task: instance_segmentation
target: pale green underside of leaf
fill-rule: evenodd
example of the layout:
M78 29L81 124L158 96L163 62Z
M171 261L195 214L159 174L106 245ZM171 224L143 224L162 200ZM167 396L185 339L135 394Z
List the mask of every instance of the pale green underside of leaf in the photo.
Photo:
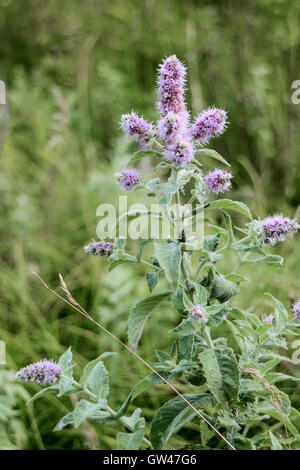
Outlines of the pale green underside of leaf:
M244 203L227 199L219 199L221 200L212 201L207 204L207 208L213 209L230 210L240 213L252 220L252 216L248 207Z
M130 345L132 349L136 349L138 343L143 331L144 326L146 322L150 315L160 302L168 297L171 293L168 292L160 294L154 295L146 298L137 303L130 311L128 322L128 340Z

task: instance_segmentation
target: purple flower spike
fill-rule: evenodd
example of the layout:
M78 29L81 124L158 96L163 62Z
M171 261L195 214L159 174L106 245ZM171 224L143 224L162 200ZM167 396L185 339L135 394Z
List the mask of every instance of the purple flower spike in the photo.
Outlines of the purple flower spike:
M140 173L137 171L133 169L127 169L125 168L118 176L119 183L124 192L128 192L133 190L135 186L139 183L140 179Z
M162 117L158 122L158 129L160 137L165 140L169 143L176 141L179 137L185 134L189 118L188 112L184 112L178 113L169 112L166 116Z
M191 161L194 155L194 148L191 142L182 140L178 141L168 147L166 155L167 159L171 161L175 166L180 167L184 167L187 163Z
M300 321L300 301L299 301L293 305L293 311L295 314L295 318L299 323Z
M201 304L197 304L190 310L189 314L193 319L204 321L202 322L206 323L208 322L208 318L206 312L204 308Z
M60 365L52 361L47 360L43 360L29 365L25 367L16 373L16 380L23 382L33 382L41 386L46 386L55 385L59 381L62 371Z
M184 96L184 87L186 71L185 66L179 61L175 55L174 55L167 58L159 67L159 75L158 80L160 99L158 107L162 116L164 116L170 112L178 113L185 111Z
M261 230L263 237L263 241L265 244L269 244L273 246L278 242L282 242L286 240L287 237L291 237L296 233L300 226L297 224L296 220L292 220L288 217L284 217L281 215L275 215L267 218L262 221L262 226Z
M109 256L112 254L114 247L113 243L101 241L96 242L94 241L84 247L85 252L90 254L103 256L105 255Z
M195 122L190 129L190 136L195 139L202 143L207 143L211 137L217 136L221 134L225 131L227 122L227 114L224 110L215 108L209 108L201 113L197 118Z
M218 194L230 189L231 185L231 181L232 177L231 173L227 172L224 170L219 169L215 169L215 170L207 174L204 179L205 183L205 186L211 191L216 194Z
M144 120L143 117L139 117L133 110L130 114L126 114L122 115L121 122L121 127L125 133L133 138L133 140L138 141L141 149L147 149L149 145L149 142L153 135L152 125Z

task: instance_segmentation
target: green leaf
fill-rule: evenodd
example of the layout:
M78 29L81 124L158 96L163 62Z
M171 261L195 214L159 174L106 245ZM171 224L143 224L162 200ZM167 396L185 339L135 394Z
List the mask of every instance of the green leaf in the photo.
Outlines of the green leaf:
M208 349L199 354L199 358L202 363L208 386L218 403L222 403L228 399L236 399L239 393L240 375L238 364L232 349L227 347L216 347L213 349Z
M98 363L92 370L87 380L86 385L87 389L96 395L97 400L106 399L109 394L109 382L108 373L102 361Z
M176 397L163 405L156 414L152 422L150 434L150 439L154 449L163 449L167 442L173 434L177 433L184 425L192 420L196 415L195 411L184 401L180 397ZM207 409L213 406L212 400L210 396L206 394L200 395L183 395L196 409Z
M186 319L183 319L181 323L175 328L172 330L170 331L173 333L180 336L187 336L193 334L195 334L197 331L193 323L192 317L191 319L190 317Z
M243 437L244 436L237 435L234 439L234 445L237 451L238 450L255 450L255 447L251 440L251 439Z
M284 260L281 256L277 255L267 255L267 256L263 258L262 262L269 265L282 266L284 261Z
M141 429L144 428L145 424L145 419L141 417L140 416L141 412L140 408L135 409L135 410L130 417L124 416L123 415L123 420L122 420L125 426L133 432L137 430L137 429Z
M71 346L59 359L59 364L61 367L63 371L64 375L72 376L72 357Z
M210 252L214 252L217 248L219 244L220 240L220 233L216 234L218 235L211 235L204 237L203 241L203 245L202 247L203 251Z
M109 272L110 272L116 267L121 264L129 262L130 263L137 263L139 262L135 259L129 258L123 258L125 259L113 260L109 265Z
M158 279L159 273L157 272L151 272L146 274L146 278L150 292L152 292L155 287L156 287Z
M271 441L271 450L283 450L282 446L278 440L273 433L269 429L269 434Z
M244 281L247 282L251 281L246 277L239 274L233 273L230 274L225 276L226 278L226 279L238 284L239 283Z
M191 335L180 336L179 339L179 348L180 352L184 358L185 359L190 360L193 354L194 340L194 334L189 334Z
M44 388L31 397L26 404L27 405L31 404L31 403L39 398L44 395L51 392L58 392L59 390L59 386L57 385L54 385Z
M102 409L106 406L107 402L106 400L102 400L97 403L94 403L87 400L81 399L75 408L73 416L74 420L74 427L76 428L86 419L95 414L98 410Z
M202 154L206 156L213 158L230 167L231 165L226 161L224 157L222 157L219 153L212 149L201 149L196 152Z
M130 311L128 322L128 339L132 349L134 350L137 346L143 331L144 326L150 315L160 302L168 297L171 293L168 292L164 293L155 295L145 298L136 304Z
M87 382L90 375L95 366L101 361L105 358L117 354L113 352L104 352L97 358L91 361L84 367L82 375L80 380L80 384L84 387L86 387Z
M162 183L162 184L157 185L156 197L157 201L160 206L165 206L161 208L163 209L166 214L166 209L169 210L169 207L173 196L176 192L178 188L178 186L173 184L166 183Z
M147 245L151 243L154 240L150 239L144 239L140 241L139 246L139 248L136 257L137 260L140 261L142 257L143 252Z
M144 435L143 430L137 430L136 432L132 433L119 432L117 435L118 450L138 450L140 447L142 443Z
M221 199L219 200L218 200L207 203L206 207L209 208L215 209L230 210L240 213L244 215L250 219L252 219L252 216L248 207L244 203L227 199Z
M173 291L176 294L178 288L180 273L181 255L180 246L176 243L154 243L155 251L155 255L157 258L161 267L164 271L167 279L170 284Z
M232 296L237 295L240 291L237 284L219 275L215 274L211 289L210 299L216 299L220 301L221 302L225 302L231 298Z
M177 311L178 312L183 315L185 311L185 307L183 301L183 293L180 291L178 291L176 295L172 294L171 296L171 300L172 304Z
M146 182L145 185L149 190L150 191L146 194L149 196L154 196L156 195L157 185L159 184L160 180L160 178L155 178Z
M152 385L152 383L145 376L145 378L138 382L133 388L127 397L125 401L121 406L116 412L117 417L121 417L125 415L130 404L135 398Z
M65 394L72 388L73 381L72 356L71 348L69 348L59 359L59 363L62 369L62 376L59 381L59 392L58 396L62 396Z
M74 420L74 412L70 412L61 419L54 428L53 431L53 432L57 432L62 430L65 427L70 424L73 424Z
M194 169L180 169L177 174L176 185L180 188L184 187L191 179L195 171Z

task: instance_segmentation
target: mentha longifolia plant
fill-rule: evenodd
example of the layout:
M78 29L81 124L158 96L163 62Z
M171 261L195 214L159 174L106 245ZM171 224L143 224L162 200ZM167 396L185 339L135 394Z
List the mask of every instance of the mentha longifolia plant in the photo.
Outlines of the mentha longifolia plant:
M278 352L287 349L286 335L296 335L300 324L300 301L290 310L268 293L274 306L273 313L263 318L231 305L231 298L240 292L242 285L249 281L239 273L239 268L246 263L265 263L273 267L282 265L282 258L269 252L270 247L295 234L299 227L296 221L281 215L270 216L262 220L253 220L246 204L221 197L231 186L232 174L221 168L205 172L200 161L202 155L217 159L220 165L230 166L217 152L206 147L210 140L224 132L228 123L225 110L210 107L192 120L184 100L186 68L175 56L170 56L160 65L158 78L159 94L158 109L161 116L155 126L133 112L122 116L121 127L140 147L128 164L117 176L120 187L125 192L141 190L157 202L156 216L176 227L177 237L161 240L142 239L135 256L125 252L125 238L117 238L113 242L94 241L85 247L86 253L108 257L110 271L121 263L141 263L147 267L146 279L150 294L131 308L128 321L128 349L153 371L134 386L125 402L115 411L109 405L109 376L103 360L113 353L105 353L86 365L79 380L74 380L71 348L60 357L58 364L50 361L42 361L26 367L17 373L17 379L26 382L35 382L44 387L32 400L48 392L56 392L59 397L69 394L78 394L78 404L72 412L61 418L54 430L59 431L69 424L77 427L84 421L122 427L116 438L118 449L170 448L168 440L177 433L178 448L191 449L265 449L300 448L300 437L296 425L300 413L291 406L290 398L277 387L277 383L296 378L279 372L277 366L282 362L292 360ZM177 313L178 323L171 332L173 343L169 352L155 350L157 361L150 365L135 352L147 321L156 307L167 300ZM139 408L128 414L129 405L147 388L159 383L166 384L178 395L165 403L156 412L149 431L145 432L145 421ZM180 198L184 198L192 205L187 224L205 210L205 229L211 234L204 237L200 248L195 249L197 239L189 238ZM159 177L141 181L141 173L135 169L141 158L148 156L160 160L154 171L169 175L167 180L161 181ZM231 273L221 272L219 266L226 252L238 262ZM61 285L71 306L93 321L92 317L74 300L61 278ZM233 226L230 214L233 210L249 220L242 228ZM223 216L222 226L215 224L210 212L217 210ZM198 431L185 433L184 425L196 419ZM226 338L220 336L226 326L231 333L229 346ZM175 384L180 381L188 393L180 395ZM145 261L145 248L153 247L152 257ZM165 277L170 290L161 290L165 283ZM179 209L173 212L174 200Z

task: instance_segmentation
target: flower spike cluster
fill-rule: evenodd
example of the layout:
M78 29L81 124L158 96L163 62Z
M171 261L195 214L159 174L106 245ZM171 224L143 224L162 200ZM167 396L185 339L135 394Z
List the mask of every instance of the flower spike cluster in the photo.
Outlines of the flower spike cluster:
M293 305L293 311L295 315L295 319L299 322L300 322L300 301L299 301Z
M104 256L109 256L112 254L114 247L113 243L102 241L93 241L84 247L85 252L89 254Z
M189 132L191 137L203 144L206 144L212 137L220 135L224 132L226 128L227 118L227 114L224 110L215 108L209 108L201 113L196 119L194 124L191 127Z
M206 312L204 308L201 304L196 304L190 311L189 313L190 317L194 318L194 319L202 321L205 323L209 322L208 321L208 318Z
M274 245L278 242L282 242L286 240L286 238L293 236L297 231L300 227L296 221L289 218L281 215L276 215L265 218L261 224L261 231L263 238L263 242L266 244Z
M215 170L207 174L204 179L205 185L207 189L216 194L222 193L230 189L231 185L232 174L223 170L219 169L215 169Z
M164 116L169 112L180 113L185 111L184 96L184 88L186 76L186 68L178 59L174 54L165 60L159 67L159 73L158 80L160 99L158 106L161 115Z
M121 127L125 133L133 138L133 140L137 141L141 149L147 149L150 141L153 135L153 129L151 124L145 121L143 117L139 117L133 110L130 114L126 114L122 115L121 122Z
M126 169L126 168L122 170L122 171L118 176L119 183L121 187L124 192L128 192L132 191L139 182L140 180L140 173L137 171L133 169Z
M53 361L48 360L44 360L29 365L25 367L16 373L16 380L22 382L32 382L37 384L41 386L46 386L55 385L59 380L61 376L62 372L61 366Z

